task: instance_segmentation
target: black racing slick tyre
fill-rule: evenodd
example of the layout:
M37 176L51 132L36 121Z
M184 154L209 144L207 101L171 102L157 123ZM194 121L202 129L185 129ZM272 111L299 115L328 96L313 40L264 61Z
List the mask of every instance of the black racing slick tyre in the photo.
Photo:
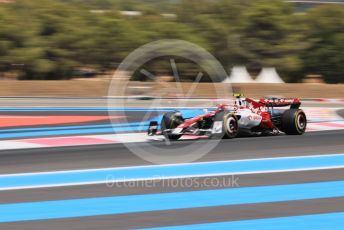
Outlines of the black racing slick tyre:
M288 135L301 135L305 133L307 125L307 119L305 114L303 110L299 109L288 109L283 113L282 118L282 131Z
M215 115L213 127L212 129L213 133L212 137L217 139L221 138L226 139L231 139L236 137L238 133L239 129L238 121L237 117L233 114L231 113L221 112Z
M238 120L236 116L230 113L226 114L225 113L224 120L224 135L225 133L224 138L229 139L235 138L237 136L238 132Z
M166 130L174 129L175 128L179 126L184 121L182 117L178 116L177 117L177 112L168 112L164 114L161 121L161 130L162 132L165 136L166 137L171 140L177 140L182 136L178 134L174 134L166 132Z

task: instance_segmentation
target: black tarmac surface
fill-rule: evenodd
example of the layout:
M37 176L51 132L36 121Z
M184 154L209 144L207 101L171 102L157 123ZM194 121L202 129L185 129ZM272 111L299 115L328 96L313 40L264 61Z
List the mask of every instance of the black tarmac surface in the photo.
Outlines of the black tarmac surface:
M344 211L344 197L335 198L284 202L268 203L188 209L149 212L89 217L10 223L0 224L0 229L30 229L34 230L47 229L51 230L64 229L127 229L162 226L213 222L235 220L251 219L310 214ZM102 145L98 146L91 146L5 151L0 152L0 174L46 171L82 169L123 166L147 165L151 163L142 160L134 155L123 145ZM230 140L224 140L212 151L199 161L207 161L276 157L344 153L344 131L328 131L324 132L308 133L303 136L284 136L249 138L241 138ZM154 187L137 186L133 188L123 187L108 187L106 184L21 190L0 192L0 203L10 203L82 198L137 194L142 194L209 189L221 189L217 187L164 187L162 182L157 182ZM344 169L321 170L298 172L288 172L242 175L238 176L238 183L240 187L267 185L271 185L344 180ZM187 141L172 143L179 147L190 143ZM156 143L153 145L163 146L165 143ZM224 176L218 176L217 179L221 180ZM202 181L206 178L198 178Z

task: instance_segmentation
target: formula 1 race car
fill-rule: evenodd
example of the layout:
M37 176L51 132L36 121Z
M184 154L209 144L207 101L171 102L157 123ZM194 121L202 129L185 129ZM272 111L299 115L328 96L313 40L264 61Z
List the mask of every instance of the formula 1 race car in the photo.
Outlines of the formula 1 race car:
M225 104L221 104L214 110L201 115L190 118L184 118L180 111L168 112L163 115L160 124L156 121L151 121L149 125L148 132L148 136L162 135L171 140L176 140L185 135L207 136L211 138L234 138L238 135L276 135L282 132L288 135L301 135L305 132L307 124L307 120L305 112L299 108L301 104L300 99L275 98L261 99L258 101L244 97L240 94L235 94L235 103L231 105ZM282 109L278 107L285 107L289 105L289 109Z

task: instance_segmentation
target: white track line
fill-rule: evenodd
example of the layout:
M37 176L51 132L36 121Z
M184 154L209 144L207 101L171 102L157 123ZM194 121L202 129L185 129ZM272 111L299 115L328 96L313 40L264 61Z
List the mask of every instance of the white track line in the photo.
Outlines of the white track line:
M77 186L90 185L120 183L130 182L151 181L157 181L173 179L194 178L204 177L227 176L229 175L234 176L241 175L264 174L268 173L270 174L274 173L289 172L300 172L317 170L338 169L343 169L344 166L335 166L331 167L325 167L303 168L296 169L280 170L275 170L257 171L235 172L212 174L185 175L181 176L157 177L139 178L135 179L120 179L112 180L96 181L73 183L50 184L46 185L26 186L10 187L0 188L0 191L18 190L31 189L45 188L58 187L64 187Z
M344 156L344 153L333 153L331 154L308 155L307 155L280 157L257 158L247 159L230 160L214 161L197 162L189 163L177 163L158 165L145 165L131 166L119 167L97 168L90 169L68 170L55 171L41 172L32 172L26 173L10 174L0 175L0 178L16 176L24 176L41 175L58 174L71 173L94 172L98 172L110 170L136 169L143 168L167 167L176 166L189 166L193 165L212 164L224 163L247 162L255 161L276 160L301 159L314 158L328 157L335 156Z

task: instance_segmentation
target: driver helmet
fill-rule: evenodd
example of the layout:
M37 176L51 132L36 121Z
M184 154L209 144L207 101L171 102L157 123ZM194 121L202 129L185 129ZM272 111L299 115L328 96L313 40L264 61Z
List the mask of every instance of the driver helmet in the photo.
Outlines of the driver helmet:
M241 97L236 97L235 100L235 105L241 106L245 106L243 107L247 106L247 103L246 98L239 96Z

